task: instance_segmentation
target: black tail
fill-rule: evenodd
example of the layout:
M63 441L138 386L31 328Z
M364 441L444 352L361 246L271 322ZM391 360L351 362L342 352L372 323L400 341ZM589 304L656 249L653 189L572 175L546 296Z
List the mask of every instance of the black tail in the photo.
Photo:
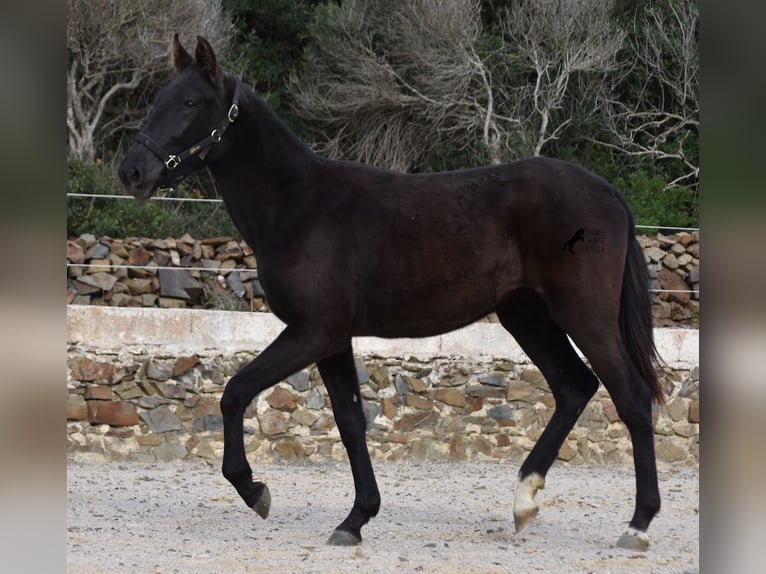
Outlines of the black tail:
M620 332L630 358L632 362L650 388L657 403L665 403L664 393L657 375L657 370L663 364L654 343L650 296L648 290L649 278L643 252L635 237L634 219L627 204L625 204L629 220L626 260L623 278L620 308Z

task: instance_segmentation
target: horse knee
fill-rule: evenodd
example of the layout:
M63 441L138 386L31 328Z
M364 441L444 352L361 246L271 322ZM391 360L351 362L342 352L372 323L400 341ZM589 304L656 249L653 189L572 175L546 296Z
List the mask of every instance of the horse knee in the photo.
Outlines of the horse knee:
M235 378L232 378L225 387L224 391L219 403L223 417L236 415L239 410L244 410L242 393L239 391L237 382Z
M224 391L219 403L221 412L224 416L234 414L237 408L237 402L233 394L229 391L227 387Z

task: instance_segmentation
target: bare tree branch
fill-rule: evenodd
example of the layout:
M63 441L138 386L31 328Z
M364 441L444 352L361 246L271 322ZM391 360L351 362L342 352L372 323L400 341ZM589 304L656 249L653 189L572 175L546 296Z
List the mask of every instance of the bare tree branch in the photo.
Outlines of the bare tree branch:
M182 4L157 0L68 0L67 39L68 59L67 82L67 126L70 150L81 159L93 159L100 139L105 134L104 125L116 120L133 124L143 113L147 102L141 97L132 106L122 105L116 108L111 104L118 99L127 100L139 87L147 85L157 76L168 69L168 46L174 32L191 42L199 34L207 37L223 55L229 47L231 26L222 15L221 1L190 0ZM118 109L120 118L104 118Z
M635 63L630 73L643 78L643 85L636 98L631 101L605 98L603 107L605 122L613 140L597 142L628 156L659 161L677 161L685 167L685 172L667 184L667 189L683 185L697 188L699 176L698 151L684 149L690 134L699 130L699 92L698 29L699 13L697 0L679 0L668 4L669 12L664 13L652 4L647 5L635 23L635 41L631 43L630 50ZM623 78L616 78L616 85L621 82Z
M554 122L554 116L562 109L569 94L570 83L577 75L587 75L590 89L595 95L604 89L608 75L618 67L616 55L624 42L625 34L614 28L610 18L614 2L610 0L525 0L514 5L504 20L508 41L517 53L516 64L531 71L534 78L534 86L520 84L516 90L515 106L518 110L515 115L528 118L526 131L531 153L539 156L545 144L558 138L571 121L571 117Z
M485 133L488 142L492 128L491 98L477 98L475 92L478 82L488 83L489 75L473 49L480 31L480 6L477 1L399 0L384 4L367 0L349 0L336 7L330 7L315 32L317 41L304 75L293 79L291 86L299 113L314 126L324 152L408 171L425 154L447 136L459 145L471 141L477 133Z
M615 0L524 0L504 15L502 44L482 53L477 47L483 34L480 0L393 0L384 4L370 0L347 0L326 8L313 31L316 42L301 76L292 78L291 87L298 111L312 129L323 152L408 171L444 142L454 148L473 146L485 150L491 162L497 163L521 155L540 154L547 143L559 137L572 121L564 111L572 80L587 76L588 80L579 82L594 94L605 85L604 78L615 66L615 56L625 35L613 29L607 17Z

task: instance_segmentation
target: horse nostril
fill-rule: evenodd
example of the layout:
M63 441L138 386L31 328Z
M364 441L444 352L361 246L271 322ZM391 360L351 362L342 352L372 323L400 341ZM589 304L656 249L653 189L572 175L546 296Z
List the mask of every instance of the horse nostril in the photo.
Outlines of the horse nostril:
M142 179L142 174L138 167L132 167L124 162L118 169L118 176L121 181L126 187L133 186L140 184Z
M119 177L125 186L139 186L142 182L143 178L141 170L136 166L132 167L126 166L121 166L118 172Z

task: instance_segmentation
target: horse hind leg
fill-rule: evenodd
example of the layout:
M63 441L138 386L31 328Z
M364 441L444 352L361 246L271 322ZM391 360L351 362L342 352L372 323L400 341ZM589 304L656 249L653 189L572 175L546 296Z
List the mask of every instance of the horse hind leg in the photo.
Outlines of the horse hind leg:
M618 540L617 546L633 550L644 550L650 545L647 531L649 524L660 508L660 499L656 466L652 412L652 391L632 362L615 322L604 319L599 320L597 313L591 313L590 319L572 323L568 330L573 340L590 362L591 366L609 393L619 415L629 432L632 441L636 483L636 504L634 513L627 530Z
M540 511L535 496L538 490L544 488L546 475L556 458L560 448L587 403L598 387L598 380L580 359L567 338L566 334L552 319L545 302L532 290L523 289L517 291L497 309L497 315L502 325L511 333L528 356L538 367L547 381L556 402L553 415L534 447L523 463L519 472L513 512L516 531L521 532Z
M650 522L660 509L660 499L656 466L652 412L652 393L631 362L621 342L614 351L606 356L595 357L594 368L601 378L615 405L618 414L628 429L632 442L636 484L636 506L627 531L618 539L617 546L633 550L644 550L650 545L647 533Z

